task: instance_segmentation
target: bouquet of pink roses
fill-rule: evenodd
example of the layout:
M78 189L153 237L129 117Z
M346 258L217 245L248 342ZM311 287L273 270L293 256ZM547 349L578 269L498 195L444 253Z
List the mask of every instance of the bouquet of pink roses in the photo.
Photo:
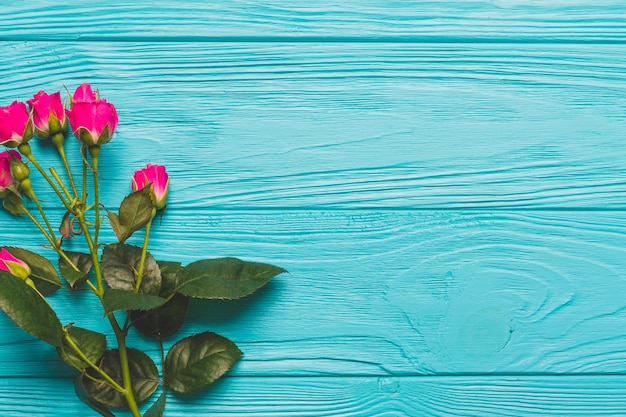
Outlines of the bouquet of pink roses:
M177 333L184 321L189 297L212 299L236 299L249 295L286 270L272 265L242 261L236 258L204 259L183 266L180 262L155 260L147 250L152 220L166 205L170 183L165 167L151 164L135 172L131 180L132 192L124 198L116 212L107 210L100 200L98 165L102 146L110 141L118 125L117 110L87 84L81 84L69 98L68 109L63 103L59 92L49 95L42 90L25 104L17 101L0 109L0 143L11 150L0 153L0 195L5 209L14 215L28 218L48 242L44 246L56 253L57 265L37 253L13 246L0 247L0 308L19 326L34 336L55 347L60 359L80 371L75 380L76 393L85 403L104 416L113 416L109 408L129 408L133 416L140 416L139 405L150 398L160 384L163 388L160 397L144 412L146 417L163 416L168 388L180 393L194 392L210 384L226 373L242 354L233 342L214 333L206 332L187 337L177 342L165 354L162 340ZM116 348L109 348L106 335L80 326L80 317L64 326L45 298L59 289L90 292L100 301L105 318L110 323L116 342ZM60 226L53 227L40 202L30 177L33 166L56 195L65 212ZM28 142L33 136L52 143L59 155L66 173L65 182L54 167L45 170L37 161ZM164 359L160 372L151 357L142 351L127 346L126 339L132 328L144 336L157 341ZM70 129L79 142L83 161L79 172L73 172L65 153L65 141ZM88 252L68 251L63 240L83 235ZM99 241L101 228L107 219L116 237L116 242L105 244ZM143 230L143 246L136 246L125 243L134 233Z

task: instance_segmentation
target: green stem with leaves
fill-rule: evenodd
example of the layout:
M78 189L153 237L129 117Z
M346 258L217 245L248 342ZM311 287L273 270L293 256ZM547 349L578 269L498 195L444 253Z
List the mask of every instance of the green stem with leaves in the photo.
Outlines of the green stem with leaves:
M34 201L48 230L46 231L41 224L21 202L21 209L37 227L59 255L72 269L79 272L79 269L67 256L61 247L61 241L57 238L48 218L42 206L33 189L31 180L28 177L28 169L25 165L21 172L25 172L26 178L22 179L19 186L24 195ZM69 211L75 214L78 211L75 205L76 199L73 200L67 189L54 168L49 168L52 174L67 197L72 200L72 204L68 203L55 185L38 163L33 156L29 144L25 143L18 146L19 151L29 159L47 181ZM90 281L88 284L94 291L96 289ZM71 173L67 172L71 177Z
M112 388L120 392L124 393L124 387L120 386L118 383L99 367L90 360L73 340L67 331L64 332L64 337L67 342L70 346L81 359L89 366L101 375L108 383Z
M123 392L131 412L134 417L141 417L136 400L133 393L126 344L126 338L127 330L122 330L113 314L108 314L107 317L114 331L118 345L118 349L123 381ZM90 231L83 212L81 212L78 217L80 224L92 257L94 272L96 276L97 288L95 292L102 304L102 299L104 292L102 272L97 255L97 248L94 244Z
M48 241L52 245L52 249L75 271L81 271L72 261L62 249L60 246L56 246L57 242L54 237L50 236L43 226L26 207L22 204L21 208L21 212L26 215ZM97 290L90 281L86 281L89 286L95 291Z
M78 215L79 222L84 235L92 257L94 271L96 278L97 289L96 294L102 303L102 298L104 294L104 290L102 270L98 258L98 237L100 226L98 166L100 150L100 145L93 145L88 148L90 153L94 178L93 182L94 190L94 209L95 213L94 232L94 237L92 238L85 216L84 209ZM130 410L134 417L141 417L141 415L133 392L132 387L126 342L127 329L121 329L114 315L109 313L107 317L115 334L118 346L120 366L122 372L123 386L123 392ZM87 162L83 151L84 164L83 173L83 192L82 199L83 207L87 207L86 196L87 198L87 184L86 180L87 174Z

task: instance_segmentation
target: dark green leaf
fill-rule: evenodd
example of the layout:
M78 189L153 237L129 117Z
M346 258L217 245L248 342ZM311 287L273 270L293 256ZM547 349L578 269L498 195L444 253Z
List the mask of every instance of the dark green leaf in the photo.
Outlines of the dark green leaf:
M236 362L240 357L242 353L233 342L212 332L206 332L191 336L181 340L171 347L166 358L164 370L166 385L175 391L182 393L190 393L198 390L212 383L226 373Z
M136 283L136 275L138 273L142 249L140 247L123 244L105 246L102 257L102 270L106 281L111 288L129 291L134 291ZM145 260L142 284L139 292L147 294L156 295L160 294L161 284L161 274L158 265L152 256L148 253Z
M176 286L176 275L181 268L181 262L157 261L157 263L161 272L162 281L160 295L166 297L175 292Z
M6 188L3 203L4 208L10 213L14 215L19 215L25 213L26 211L21 194L14 186L10 186Z
M60 346L63 335L63 330L62 325L55 313L47 302L32 288L23 280L15 277L5 271L0 271L0 308L19 326L34 336L54 346Z
M215 299L235 299L247 296L263 286L275 276L287 271L279 267L267 264L242 261L236 258L219 258L196 261L182 268L177 274L177 282L178 292L191 297Z
M48 295L54 293L62 285L57 272L52 263L42 256L30 251L21 248L13 247L5 247L12 255L28 264L31 270L31 274L30 277L39 291L44 295Z
M120 223L119 216L115 213L107 210L107 215L112 228L119 242L122 243L130 236L126 227L125 227Z
M66 281L70 284L73 289L75 289L86 281L93 266L93 262L90 254L68 251L64 251L66 255L79 270L79 271L74 270L63 258L59 258L59 269Z
M96 363L102 356L106 348L106 336L103 334L86 329L74 326L67 326L67 331L74 342L92 363ZM63 361L72 366L80 370L88 367L88 364L80 358L69 343L64 338L61 346L57 348L57 352Z
M126 240L136 231L142 228L152 219L154 207L151 195L150 187L144 187L143 189L132 193L125 197L120 206L119 215L110 216L113 213L109 213L109 218L115 233L120 243L122 243Z
M146 412L143 417L163 417L166 404L166 390L164 389L159 397L150 407Z
M131 318L134 326L141 334L147 337L156 339L169 337L175 334L180 328L183 325L188 305L188 298L180 294L175 294L167 303L162 306L150 311L131 311Z
M125 197L120 206L119 214L120 222L128 227L133 232L145 226L152 218L152 214L154 207L152 199L151 187L143 187L145 188L132 193Z
M157 368L151 358L143 352L139 350L131 348L127 349L131 380L132 390L138 403L142 402L149 398L157 388L160 382ZM82 382L88 395L94 400L108 407L127 408L125 396L108 385L101 384L83 376ZM122 375L118 349L106 350L100 362L100 367L119 384L123 385ZM97 372L90 368L86 372L97 380L102 378Z
M74 380L74 385L76 394L78 398L95 411L101 415L105 417L116 417L106 406L90 397L85 388L82 381L82 375L78 375Z
M139 293L132 291L117 289L106 289L103 296L103 304L105 311L105 316L115 311L146 310L151 310L161 305L165 302L164 298L154 295Z

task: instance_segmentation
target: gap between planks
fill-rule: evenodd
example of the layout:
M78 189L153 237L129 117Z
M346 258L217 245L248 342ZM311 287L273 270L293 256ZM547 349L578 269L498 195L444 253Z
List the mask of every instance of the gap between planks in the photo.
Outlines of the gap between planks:
M296 44L300 43L331 44L404 44L427 45L454 45L458 44L467 45L509 44L514 45L623 45L624 39L586 39L552 38L545 39L535 38L522 38L518 39L504 38L496 38L428 36L421 37L387 36L380 37L362 36L269 36L265 37L251 36L114 36L93 36L77 35L73 37L58 38L45 36L0 36L0 42L41 42L60 43L83 42L106 43L149 43L153 44L192 43L237 44Z

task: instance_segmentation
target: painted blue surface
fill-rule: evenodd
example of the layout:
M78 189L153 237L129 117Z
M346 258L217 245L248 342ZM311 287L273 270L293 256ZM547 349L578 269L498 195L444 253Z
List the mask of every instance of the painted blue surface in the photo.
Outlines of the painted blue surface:
M281 265L291 271L251 298L234 303L192 304L183 336L209 328L234 340L246 354L225 380L187 401L171 394L166 415L379 416L626 415L626 336L624 200L626 189L625 118L626 8L620 1L591 1L345 2L213 2L77 2L65 5L47 1L6 5L0 20L0 105L29 98L40 89L54 91L91 81L120 111L120 126L113 140L103 150L101 166L104 201L114 208L129 190L131 173L149 161L166 165L172 177L171 204L150 238L155 257L186 262L202 257L233 256ZM0 416L90 416L90 410L72 397L71 370L58 360L54 351L1 317L0 326ZM17 244L46 255L36 230L0 211L0 244ZM64 323L100 308L90 299L59 294L50 299ZM133 334L130 343L157 356L157 347ZM42 162L59 164L51 150L33 145ZM107 325L96 317L84 319L83 326L107 332ZM42 191L43 204L51 206L55 195ZM51 218L58 223L64 213L56 210ZM76 164L80 157L74 148L69 157ZM107 228L102 239L113 239Z

